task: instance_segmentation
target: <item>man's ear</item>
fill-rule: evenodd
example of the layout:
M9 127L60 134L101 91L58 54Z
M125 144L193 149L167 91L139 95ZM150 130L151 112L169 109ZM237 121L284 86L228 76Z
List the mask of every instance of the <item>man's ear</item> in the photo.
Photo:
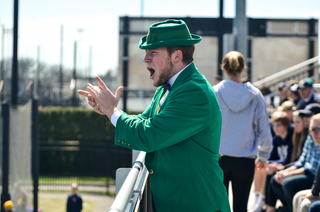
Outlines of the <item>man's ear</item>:
M173 62L177 63L181 61L182 61L183 57L183 54L181 50L177 50L172 53L172 57L171 57L173 61Z

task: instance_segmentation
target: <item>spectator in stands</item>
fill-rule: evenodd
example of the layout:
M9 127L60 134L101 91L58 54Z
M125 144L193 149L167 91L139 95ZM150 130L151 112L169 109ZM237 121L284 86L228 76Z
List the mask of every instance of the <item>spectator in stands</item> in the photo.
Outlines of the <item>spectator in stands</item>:
M320 104L318 103L313 103L309 104L305 107L306 108L300 111L304 111L305 113L309 113L308 112L312 114L310 115L314 115L320 113Z
M278 85L278 92L280 99L279 105L280 105L284 102L288 100L288 88L284 82L280 82Z
M294 111L293 115L294 127L294 132L292 138L292 150L290 163L283 166L281 163L280 165L268 164L266 173L267 173L266 178L266 184L265 188L266 196L266 203L267 207L270 205L275 205L277 198L270 186L269 182L274 175L276 171L279 171L294 164L294 162L298 160L301 154L303 146L308 135L309 127L309 123L311 115L311 111L307 111L297 110L299 111ZM260 191L264 191L261 188Z
M298 111L294 111L293 115L294 127L294 131L292 139L292 144L293 146L291 156L291 163L287 164L284 166L276 166L277 170L273 169L271 164L267 169L268 171L266 182L266 201L267 207L270 205L275 205L277 198L273 191L270 187L269 183L271 179L272 176L274 175L275 171L279 171L294 164L294 162L298 160L301 155L302 150L306 139L309 133L309 124L311 115L311 111L307 110L296 110Z
M282 210L286 212L292 211L292 201L294 196L298 191L306 189L311 187L320 159L320 154L319 147L313 140L312 136L308 135L307 139L305 142L302 153L298 161L297 161L291 166L283 170L278 172L271 178L270 183L271 188L274 193L276 198L281 200L283 206ZM274 204L270 204L267 208L267 212L275 212L275 201ZM309 128L313 127L317 127L314 125Z
M130 115L118 109L117 105L119 101L121 88L120 86L114 95L99 77L95 77L99 86L87 85L88 92L84 91L77 91L81 94L88 97L89 104L99 113L108 116L115 127L115 143L123 147L147 152L145 163L149 171L153 208L156 212L178 212L193 211L202 212L213 211L230 212L230 207L226 190L223 184L223 173L219 165L219 151L221 128L221 114L218 102L214 92L208 81L201 75L193 62L194 45L202 40L200 36L191 34L185 22L181 20L169 20L151 25L148 35L141 38L139 47L145 51L144 61L147 65L153 85L158 88L149 107L141 115Z
M298 110L296 111L294 111L293 116L294 128L293 139L293 148L291 156L291 161L297 161L299 158L302 152L305 141L309 133L309 122L311 115L311 113L309 112L305 112Z
M222 117L222 125L220 151L222 156L219 162L224 172L224 185L228 191L229 182L232 181L233 205L233 212L239 212L247 211L247 203L254 174L255 164L256 162L258 167L263 167L269 157L272 147L272 139L269 127L268 115L265 102L261 92L250 83L242 83L241 79L245 69L245 62L242 54L235 51L231 51L225 55L222 61L221 67L227 79L222 81L218 85L213 86L221 109Z
M318 99L318 96L316 92L314 91L313 86L313 80L310 78L304 78L304 79L299 81L298 87L298 91L300 95L303 100L301 104L299 109L303 109L309 104L313 103L317 103Z
M293 211L295 212L299 211L300 212L308 212L309 207L313 202L318 201L310 208L314 208L310 211L314 210L315 211L320 211L319 205L317 210L315 210L315 205L320 203L320 199L319 195L320 189L320 166L318 166L316 176L313 184L311 189L302 190L295 194L293 201ZM310 123L310 132L315 144L320 145L320 114L313 116Z
M275 134L273 138L273 148L271 154L269 158L269 162L265 167L255 170L254 180L255 198L253 207L248 212L261 212L263 207L265 203L265 188L268 188L268 181L265 180L270 179L275 173L275 172L283 169L285 165L289 163L291 158L292 146L293 127L291 124L288 116L286 112L280 111L276 111L272 114L271 121ZM269 176L266 178L266 174Z
M290 86L288 93L288 99L294 103L297 109L301 109L300 107L303 100L302 100L298 91L298 84L293 84L295 85Z
M279 105L278 109L277 107L278 111L283 111L287 113L290 123L294 122L293 121L293 111L295 110L295 106L293 102L289 101L286 101L282 103L280 107Z
M72 183L71 187L72 189L72 194L69 195L67 201L67 212L80 212L82 209L82 200L81 196L77 193L78 189L78 185L76 183Z
M312 104L307 105L305 109L299 110L294 111L293 116L294 126L293 143L293 147L292 156L291 160L294 161L298 160L301 154L304 144L305 141L309 133L309 128L310 120L311 116L320 113L320 104L316 103L312 103Z

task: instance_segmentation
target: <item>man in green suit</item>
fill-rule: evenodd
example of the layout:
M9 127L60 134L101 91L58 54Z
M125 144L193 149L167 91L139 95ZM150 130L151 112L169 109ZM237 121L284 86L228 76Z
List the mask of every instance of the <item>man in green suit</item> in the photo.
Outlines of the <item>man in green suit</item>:
M129 115L117 108L122 87L119 87L114 95L99 77L95 77L99 86L88 84L87 91L77 91L88 98L88 102L98 113L107 115L116 128L115 139L115 144L131 149L147 152L145 163L149 171L154 212L214 212L218 211L229 212L230 208L226 190L223 184L223 173L218 164L221 127L221 112L215 95L211 85L198 71L193 62L194 45L203 39L198 35L190 34L188 27L182 20L169 20L157 23L150 26L148 35L141 38L139 47L145 50L146 54L144 60L154 86L158 88L151 103L141 115Z

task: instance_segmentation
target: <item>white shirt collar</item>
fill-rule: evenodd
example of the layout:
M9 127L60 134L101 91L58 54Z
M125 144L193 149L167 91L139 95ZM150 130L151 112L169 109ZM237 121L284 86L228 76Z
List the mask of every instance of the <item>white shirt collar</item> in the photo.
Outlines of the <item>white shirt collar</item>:
M172 87L174 83L177 78L182 72L183 71L192 63L189 63L188 65L184 67L184 68L169 79L168 82L170 85Z

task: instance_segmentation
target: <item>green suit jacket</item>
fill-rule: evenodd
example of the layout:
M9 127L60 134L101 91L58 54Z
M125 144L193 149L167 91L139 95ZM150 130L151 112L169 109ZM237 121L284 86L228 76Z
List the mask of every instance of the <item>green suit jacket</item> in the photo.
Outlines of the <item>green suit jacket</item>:
M163 88L159 87L156 92L151 103L145 111L139 115L129 115L124 113L119 117L116 127L115 144L128 148L147 152L146 159L146 167L148 168L150 175L151 190L153 198L153 205L157 212L177 212L181 211L186 212L212 212L216 211L229 212L230 208L227 193L223 181L223 173L218 163L221 127L221 112L215 95L211 85L198 71L193 62L180 74L174 83L158 114L156 114L157 108L161 97L163 93Z

